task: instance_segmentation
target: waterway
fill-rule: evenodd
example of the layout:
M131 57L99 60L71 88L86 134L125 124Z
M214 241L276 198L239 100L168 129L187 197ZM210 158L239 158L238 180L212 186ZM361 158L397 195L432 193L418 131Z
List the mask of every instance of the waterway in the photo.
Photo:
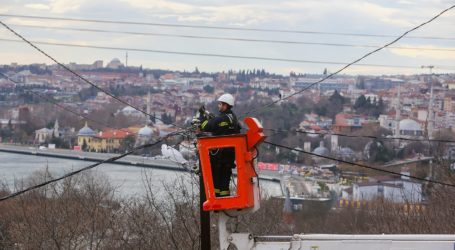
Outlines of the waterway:
M168 170L155 169L111 164L103 164L89 171L101 178L106 178L113 187L115 187L119 196L127 198L138 197L145 193L144 182L146 178L150 179L153 186L158 192L164 183L172 184L177 179L183 177L190 182L191 174L187 172L179 172ZM0 152L0 181L12 188L23 180L25 180L37 172L47 170L55 177L62 175L71 171L79 169L91 164L91 162L29 155L25 155ZM280 184L267 181L261 181L261 189L262 193L272 196L281 196L281 191Z

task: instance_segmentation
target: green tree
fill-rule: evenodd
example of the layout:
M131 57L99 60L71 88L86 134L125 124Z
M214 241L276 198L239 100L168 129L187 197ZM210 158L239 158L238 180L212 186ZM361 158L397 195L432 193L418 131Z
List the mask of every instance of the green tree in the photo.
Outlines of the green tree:
M130 135L126 137L120 142L120 151L123 152L129 151L133 149L135 142L135 137L132 135Z
M209 85L205 85L203 88L204 91L211 94L214 93L214 87L213 87Z
M87 151L88 145L85 139L83 139L83 142L81 147L82 151Z
M171 115L166 113L164 113L161 118L163 122L163 123L168 125L173 123L173 119Z
M358 110L367 108L368 102L365 96L364 95L360 95L362 96L359 96L355 102L354 107L354 109Z

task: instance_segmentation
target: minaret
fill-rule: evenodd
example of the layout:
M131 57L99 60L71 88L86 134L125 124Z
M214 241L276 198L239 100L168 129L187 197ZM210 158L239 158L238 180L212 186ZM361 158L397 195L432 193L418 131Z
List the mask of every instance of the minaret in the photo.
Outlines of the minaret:
M151 97L150 90L147 95L147 105L146 112L147 112L145 124L146 126L150 123L151 119L150 120L151 116L150 118L151 109L150 105L151 101Z
M429 139L433 139L434 124L435 120L434 109L434 103L433 86L432 69L436 66L432 65L422 65L421 68L428 68L429 70L429 80L431 85L430 89L430 97L428 111L427 118L426 131L428 138Z
M53 132L53 136L56 138L58 138L60 136L59 133L59 126L58 119L56 119L54 126Z
M428 114L427 131L427 135L429 139L433 139L434 123L434 116L435 118L434 109L434 100L433 87L433 83L431 83L430 97L428 110Z
M339 150L338 141L338 135L333 135L332 133L331 138L331 149L332 153L335 152L337 152Z
M401 103L400 99L401 93L401 87L399 83L398 86L398 90L396 104L395 110L396 110L395 122L396 122L394 134L395 136L399 136L400 133L399 128L400 130L399 125L401 118Z
M128 67L128 52L126 52L125 61L125 67Z

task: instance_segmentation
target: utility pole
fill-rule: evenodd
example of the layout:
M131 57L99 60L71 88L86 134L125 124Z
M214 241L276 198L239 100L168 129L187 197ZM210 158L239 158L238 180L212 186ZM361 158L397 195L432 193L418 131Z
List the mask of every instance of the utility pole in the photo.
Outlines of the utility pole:
M199 204L200 214L200 249L203 250L211 250L211 242L210 221L210 212L206 211L203 210L203 204L206 200L205 188L203 178L203 174L200 159L199 162L199 178L200 200ZM199 156L199 152L197 152L198 158L200 158ZM197 136L201 136L199 133ZM196 149L197 147L195 143Z
M203 180L202 172L201 170L200 177L200 226L200 230L201 250L209 250L211 249L211 245L210 224L210 213L206 211L203 210L203 204L206 200L205 190Z

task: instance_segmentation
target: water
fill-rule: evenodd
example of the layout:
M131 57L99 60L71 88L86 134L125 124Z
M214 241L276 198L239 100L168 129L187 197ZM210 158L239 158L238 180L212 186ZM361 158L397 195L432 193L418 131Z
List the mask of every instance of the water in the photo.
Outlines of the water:
M158 190L162 187L163 183L171 183L184 175L189 182L192 178L190 173L129 166L110 164L103 164L91 170L89 170L102 177L107 177L111 185L115 187L119 195L123 197L137 197L145 193L144 182L145 178L149 178L154 188ZM40 171L44 171L47 167L54 177L56 177L92 164L91 162L27 155L6 153L0 152L0 180L7 184L9 187L13 187L15 182L28 178L35 172ZM261 181L261 188L262 192L272 196L277 196L281 194L280 184L276 183Z

